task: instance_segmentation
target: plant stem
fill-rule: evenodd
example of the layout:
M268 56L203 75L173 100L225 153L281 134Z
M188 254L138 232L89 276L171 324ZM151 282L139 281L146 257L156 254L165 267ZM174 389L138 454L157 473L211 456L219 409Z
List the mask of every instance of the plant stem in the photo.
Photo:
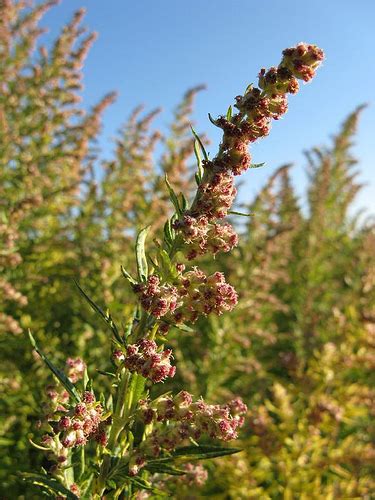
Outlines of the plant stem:
M117 444L118 438L125 424L123 417L123 410L126 405L126 401L129 396L128 389L130 374L125 368L121 373L120 377L120 382L117 389L117 396L115 410L112 416L113 422L109 436L107 446L107 448L111 454L104 456L97 482L97 490L100 496L102 496L105 490L105 483L110 469L111 457Z

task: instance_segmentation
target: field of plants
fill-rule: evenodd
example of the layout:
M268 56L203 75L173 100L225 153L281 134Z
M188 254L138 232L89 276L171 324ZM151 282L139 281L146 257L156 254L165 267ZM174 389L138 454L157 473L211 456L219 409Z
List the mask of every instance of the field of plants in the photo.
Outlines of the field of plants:
M80 99L84 59L95 37L82 28L83 11L78 11L53 44L42 47L40 21L56 1L35 2L0 0L0 499L87 499L282 499L286 500L369 499L375 498L375 227L371 218L356 217L351 206L360 188L357 163L351 151L363 105L350 113L326 145L306 152L309 180L303 200L297 197L291 179L291 165L281 165L254 198L241 205L235 195L244 188L237 180L245 170L261 166L251 163L251 144L271 133L271 121L280 118L304 92L303 83L319 77L319 66L325 55L318 46L302 43L282 51L278 65L261 71L244 93L223 103L223 116L212 116L205 132L195 132L191 116L200 86L186 91L166 134L154 130L153 121L159 111L134 108L118 132L112 160L104 160L97 145L104 109L115 104L115 94L108 94L88 112ZM213 126L223 131L219 150L211 150L208 137Z

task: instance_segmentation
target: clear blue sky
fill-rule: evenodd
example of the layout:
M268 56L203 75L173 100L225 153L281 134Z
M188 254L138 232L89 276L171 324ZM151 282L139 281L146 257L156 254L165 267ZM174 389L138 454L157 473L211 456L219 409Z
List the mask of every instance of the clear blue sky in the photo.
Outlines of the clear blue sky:
M209 149L214 153L219 136L217 130L207 121L207 111L214 116L225 112L233 97L244 91L248 83L255 82L258 69L278 64L282 49L302 41L319 45L326 52L326 60L313 83L303 86L300 93L290 98L289 111L281 121L274 123L270 136L252 147L253 162L267 162L265 168L247 172L241 198L249 200L275 168L287 162L294 162L293 179L298 192L302 194L305 183L305 161L302 151L310 147L326 143L348 113L364 101L371 104L363 114L354 151L360 160L361 181L369 184L359 196L356 205L375 213L375 162L373 157L375 137L375 105L374 100L375 78L375 0L334 0L294 1L271 0L267 2L246 0L62 0L61 4L50 11L42 23L51 29L48 37L56 35L60 26L69 19L73 11L83 6L87 9L85 24L92 30L99 32L99 37L86 60L84 102L89 107L109 90L118 90L119 100L105 113L101 147L109 155L114 134L134 106L142 102L148 109L162 105L164 112L155 125L163 130L170 120L173 108L187 88L202 83L207 84L207 90L201 93L198 99L194 118L198 129L207 131L213 142Z

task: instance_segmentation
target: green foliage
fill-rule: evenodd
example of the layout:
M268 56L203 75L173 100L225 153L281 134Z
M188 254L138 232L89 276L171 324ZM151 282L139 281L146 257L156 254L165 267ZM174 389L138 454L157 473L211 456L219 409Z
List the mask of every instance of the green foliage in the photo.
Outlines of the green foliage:
M140 280L145 279L153 262L144 254L145 224L150 224L149 237L163 239L161 222L170 217L164 229L166 249L160 249L155 262L166 276L173 271L167 255L175 241L169 197L180 214L187 201L176 193L193 191L196 153L197 183L201 183L207 140L203 134L191 136L190 119L194 97L203 87L189 90L176 110L167 138L151 128L158 109L144 116L137 107L119 132L112 161L101 160L93 146L99 131L102 113L115 97L110 93L87 114L78 103L82 76L80 69L93 36L83 34L80 24L83 12L77 13L50 48L36 49L41 33L38 22L54 1L25 8L23 2L0 1L0 199L0 288L3 298L0 305L0 377L1 397L0 472L1 496L8 498L41 498L29 483L43 485L47 493L75 498L63 485L42 473L49 464L30 443L39 439L40 394L53 379L23 333L30 327L46 353L42 355L31 335L33 346L51 368L51 358L61 367L68 356L81 356L96 368L95 383L99 392L118 382L116 376L101 376L114 370L106 360L109 353L108 326L119 345L129 333L129 324L138 319L133 293L121 276L120 268L133 285L137 270ZM350 149L361 107L350 115L330 147L312 150L307 156L309 168L308 211L302 210L290 180L289 165L279 169L242 213L233 211L230 215L247 215L239 247L228 258L219 256L214 265L226 271L239 293L239 304L231 315L199 320L194 329L183 326L168 333L179 368L176 378L162 389L181 389L183 382L209 400L223 400L232 395L241 395L250 408L245 427L237 448L217 449L209 445L193 446L176 451L173 456L149 462L141 477L129 478L127 462L107 482L125 480L157 497L161 491L177 498L185 498L187 486L183 462L227 455L222 461L208 462L209 480L194 497L287 499L370 498L374 493L374 375L375 237L372 225L359 224L349 209L359 188ZM144 389L142 377L133 376L128 383L136 398ZM81 490L89 489L92 474L82 464ZM155 160L154 149L160 141L165 150L159 162ZM77 397L60 372L54 367L53 373ZM137 269L134 265L134 231L139 234L137 242ZM105 401L106 414L110 414L117 401ZM176 482L163 482L164 474L174 475ZM39 474L26 474L28 470L43 471ZM83 303L82 296L98 314ZM80 283L78 294L73 279Z

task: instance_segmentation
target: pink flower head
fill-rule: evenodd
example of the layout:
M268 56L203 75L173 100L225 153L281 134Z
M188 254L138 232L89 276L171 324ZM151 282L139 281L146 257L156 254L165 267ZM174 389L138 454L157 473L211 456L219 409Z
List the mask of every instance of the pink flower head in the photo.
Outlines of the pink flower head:
M127 354L124 363L125 367L131 371L136 372L156 383L164 381L167 377L173 377L175 373L175 367L170 364L172 356L172 351L169 349L159 352L157 350L157 345L154 340L142 339L135 344L134 344L127 347Z
M66 365L67 369L68 377L72 383L75 383L83 378L86 367L86 365L81 358L68 358L66 361Z

